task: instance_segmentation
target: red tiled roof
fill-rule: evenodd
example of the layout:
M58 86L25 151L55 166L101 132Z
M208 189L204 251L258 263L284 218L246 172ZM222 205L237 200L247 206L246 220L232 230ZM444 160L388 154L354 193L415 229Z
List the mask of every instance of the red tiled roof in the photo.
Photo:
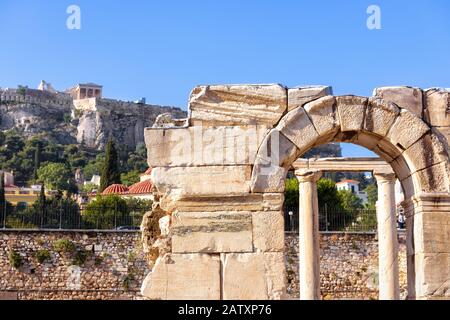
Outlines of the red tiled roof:
M335 184L351 183L354 183L359 184L359 181L353 180L343 180L341 181Z
M14 185L7 185L3 186L6 188L10 188L19 189L19 187Z
M128 193L129 188L124 185L120 184L114 184L109 186L102 192L102 195L115 194L123 194Z
M141 175L141 176L146 175L150 175L152 171L152 168L151 167L149 168L142 174Z
M152 189L153 185L151 181L152 180L145 180L141 182L139 182L137 183L131 186L130 186L128 194L148 194L152 193Z

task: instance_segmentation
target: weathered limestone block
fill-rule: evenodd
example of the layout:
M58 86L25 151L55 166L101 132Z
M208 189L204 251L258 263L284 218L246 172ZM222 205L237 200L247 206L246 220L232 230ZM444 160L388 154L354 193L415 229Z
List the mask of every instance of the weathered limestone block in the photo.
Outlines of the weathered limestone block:
M167 128L182 127L186 127L188 124L187 118L179 119L175 119L171 113L164 113L157 116L152 126L152 128Z
M402 150L405 150L411 146L415 142L421 138L424 134L431 129L418 117L410 112L402 109L399 115L392 126L387 135L387 138L395 144L399 148Z
M251 185L251 191L256 193L261 192L277 193L284 192L285 187L284 182L285 177L290 164L301 155L301 152L293 142L277 129L273 129L267 137L262 141L253 170ZM303 107L292 111L303 110Z
M263 193L267 192L272 193L283 193L285 189L285 183L284 183L288 169L274 165L265 165L257 162L253 168L253 172L251 184L251 192L256 193Z
M433 88L425 91L425 112L424 110L425 121L431 125L429 126L450 126L450 91L448 90Z
M340 128L336 113L336 99L331 96L327 96L311 102L305 105L304 108L312 122L318 134L326 140L331 138L336 135Z
M257 211L263 209L263 194L246 194L248 195L236 196L229 196L227 195L211 197L187 197L179 199L169 204L163 204L172 211L176 210L182 212L206 212L229 211Z
M284 202L284 193L264 193L263 196L263 210L266 211L277 211L282 210Z
M404 198L407 199L408 199L414 195L415 194L415 190L413 178L412 176L408 176L408 177L402 180L400 180L404 194Z
M289 166L292 161L299 157L300 151L293 142L286 137L286 136L276 129L272 129L268 135L264 139L259 148L257 162L268 166L273 165L284 167Z
M252 212L177 212L173 217L172 234L172 252L177 253L191 253L200 252L204 253L239 252L253 252L252 235Z
M443 253L435 252L437 253L417 253L414 257L416 276L416 299L450 299L450 254L445 252Z
M351 131L361 131L364 121L364 117L368 99L366 98L355 96L340 96L336 98L338 114L338 118L340 122L341 130L342 132Z
M448 127L432 127L432 131L439 139L443 144L448 154L450 154L450 126Z
M397 178L401 181L405 179L411 175L412 174L411 170L408 165L403 156L400 156L396 158L391 162L389 162L389 163L394 171L395 171Z
M278 300L284 297L286 288L285 279L285 274L284 253L280 252L272 252L268 253L243 253L221 254L223 269L223 298L226 300Z
M329 86L310 86L306 87L302 87L292 88L288 89L288 112L295 108L304 106L305 104L309 102L325 96L329 96L332 95L332 88Z
M174 128L168 129L156 128L147 128L145 131L145 139L147 147L148 159L149 167L186 166L217 165L236 165L253 164L259 145L268 132L268 127L264 126L250 126L222 127L210 127L198 126L186 128Z
M423 97L422 90L419 88L410 87L406 86L394 86L392 87L382 87L374 89L374 95L381 98L386 101L391 101L400 107L405 109L422 118L423 106Z
M191 93L189 102L190 118L190 123L194 125L196 121L201 121L204 126L218 126L223 125L227 126L240 125L265 125L272 126L277 123L287 109L287 89L277 84L269 84L267 85L223 85L203 86L195 87Z
M398 157L401 156L403 150L392 144L392 141L388 141L387 139L380 139L377 144L372 150L376 153L386 161L390 163L391 162Z
M173 200L184 196L219 195L242 195L250 192L251 166L206 166L202 167L159 167L153 168L151 176L153 182L159 193L165 194L169 194Z
M399 108L393 103L377 98L370 98L367 107L365 119L364 124L364 130L368 131L383 137L387 134L395 119L400 112Z
M164 197L160 199L160 205L165 211L170 212L176 211L183 212L206 212L229 211L274 211L281 210L284 200L284 194L280 193L249 194L243 195L200 196L196 197L187 196L180 199L173 200L168 197Z
M442 163L423 169L412 174L414 186L416 193L425 192L446 192L450 191L450 183L448 178L450 175L447 161Z
M218 255L200 254L167 254L163 257L158 259L153 270L148 274L143 283L141 289L142 295L150 299L177 300L220 300L220 260Z
M310 119L308 115L303 107L299 107L291 111L282 118L276 128L279 131L297 146L301 153L305 152L312 146L319 136Z
M430 209L428 212L415 214L414 217L415 253L446 253L450 254L450 213L440 211L434 212ZM439 201L441 199L437 198L435 200Z
M444 148L443 144L439 140L436 135L432 134L427 134L420 139L403 152L403 156L407 161L410 165L411 172L415 172L420 170L445 161L449 160L447 153Z
M258 252L284 252L284 217L282 211L265 211L261 212L252 212L253 238L254 249Z
M370 150L374 150L381 139L382 138L373 134L364 132L361 132L356 135L352 141L352 143L357 144L366 148Z

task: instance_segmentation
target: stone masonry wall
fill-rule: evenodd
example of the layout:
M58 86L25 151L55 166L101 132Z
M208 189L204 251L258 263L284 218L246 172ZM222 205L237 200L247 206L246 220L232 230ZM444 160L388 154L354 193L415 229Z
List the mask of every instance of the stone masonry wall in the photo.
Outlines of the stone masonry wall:
M140 247L140 234L136 232L101 232L13 231L0 231L0 299L86 299L90 300L103 299L140 299L139 289L144 276L149 271ZM60 253L55 250L55 242L59 239L68 239L74 244L77 251L86 254L85 262L77 266L73 264L75 253ZM12 249L21 256L24 264L17 269L12 266L9 256ZM37 254L39 250L48 250L50 258L42 263L38 263Z
M91 300L102 299L143 299L139 292L142 281L149 271L141 250L138 232L19 231L1 231L0 236L0 299L87 299ZM377 243L375 234L336 234L321 234L321 284L322 298L327 299L353 298L358 299L366 298L377 299ZM285 239L288 298L298 299L298 234L288 233ZM72 265L73 258L56 252L53 245L57 239L67 239L73 242L78 250L83 249L88 253L85 263L79 267ZM406 297L406 260L404 240L404 234L400 234L400 275L402 298ZM24 264L18 269L13 268L8 256L12 249L22 257ZM50 259L42 264L37 261L36 252L46 248L50 253Z

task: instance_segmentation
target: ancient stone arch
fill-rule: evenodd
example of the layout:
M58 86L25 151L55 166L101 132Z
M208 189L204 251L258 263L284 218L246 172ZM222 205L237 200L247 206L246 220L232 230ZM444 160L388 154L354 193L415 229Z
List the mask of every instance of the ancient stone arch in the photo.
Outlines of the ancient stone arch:
M279 85L232 85L228 86L202 86L194 89L190 96L188 125L182 127L162 128L147 128L145 132L149 165L153 167L152 176L159 205L171 218L170 231L164 233L165 243L170 239L172 248L163 250L154 267L143 283L142 293L151 299L282 299L285 291L283 246L284 237L282 208L285 176L294 161L311 148L331 141L355 143L372 150L391 165L404 190L407 216L408 250L408 294L411 299L450 298L450 185L448 145L450 121L446 114L450 106L450 94L447 90L404 87L388 87L376 89L373 97L333 96L329 87L307 87L288 89ZM305 184L305 192L314 201L314 184ZM302 172L305 182L314 182L315 172Z

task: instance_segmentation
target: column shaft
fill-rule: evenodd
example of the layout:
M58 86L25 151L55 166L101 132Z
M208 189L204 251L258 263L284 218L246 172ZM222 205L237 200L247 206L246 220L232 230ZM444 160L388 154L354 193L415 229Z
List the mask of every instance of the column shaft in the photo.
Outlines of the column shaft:
M393 173L379 174L375 173L374 175L377 181L378 187L377 220L378 228L379 271L379 300L399 300L399 278L398 255L397 221L396 217L395 194L395 176Z
M318 214L317 181L321 175L321 171L309 171L297 170L296 174L299 181L299 242L300 248L299 265L300 287L300 300L316 300L320 299L320 290L319 239Z

